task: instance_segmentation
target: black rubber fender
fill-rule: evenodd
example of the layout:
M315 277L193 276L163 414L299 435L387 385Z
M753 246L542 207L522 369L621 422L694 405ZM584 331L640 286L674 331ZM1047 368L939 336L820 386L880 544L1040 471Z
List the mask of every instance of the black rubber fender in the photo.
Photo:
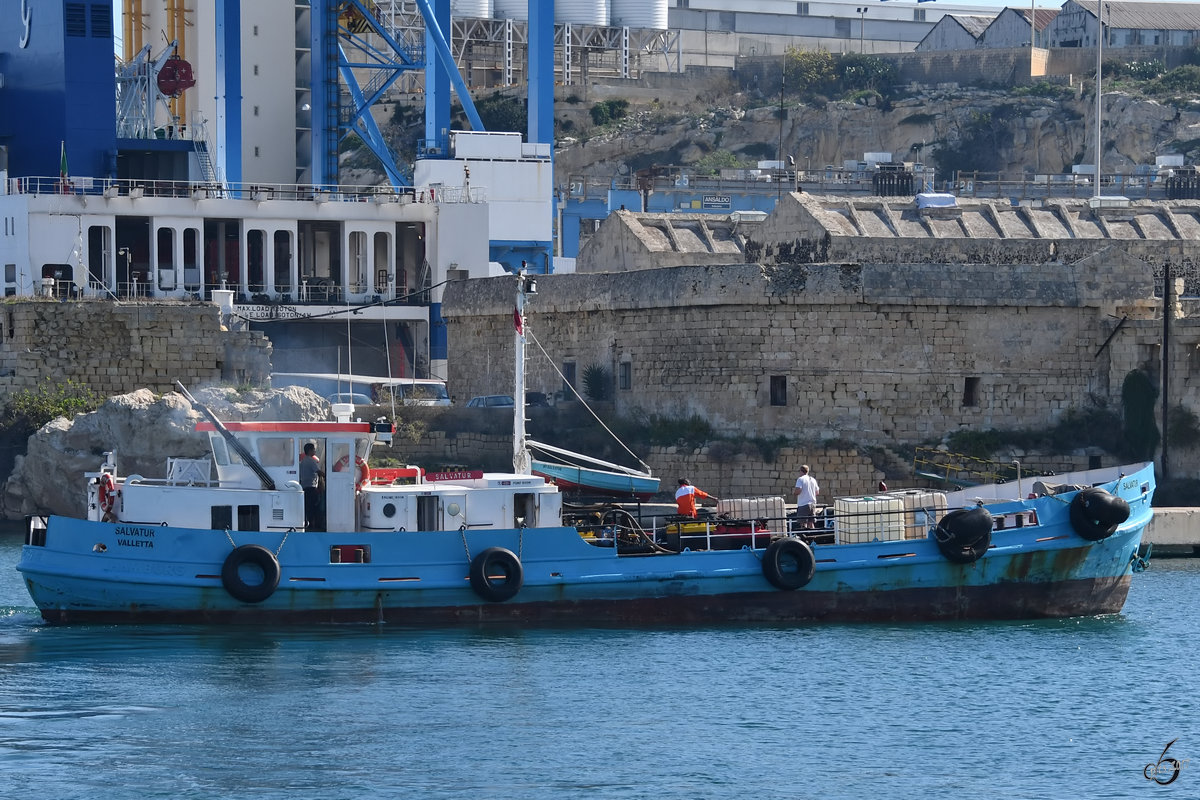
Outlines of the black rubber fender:
M767 580L778 589L785 591L797 590L808 584L815 574L815 558L810 546L800 539L787 537L778 539L770 544L765 551L762 563L763 573Z
M248 603L259 603L270 597L277 588L280 577L280 565L274 554L265 547L253 544L236 547L227 557L222 565L221 574L222 585L229 594L236 599ZM247 583L242 577L240 571L241 567L248 564L257 567L262 571L263 579L258 583Z
M1083 538L1090 541L1100 541L1113 534L1121 524L1129 518L1131 512L1127 501L1099 487L1092 487L1081 490L1071 502L1069 509L1069 517L1072 528Z
M970 544L957 546L950 544L944 544L939 540L937 544L942 554L949 562L960 564L968 564L973 563L983 556L989 548L991 543L990 534Z
M934 537L939 550L946 559L954 563L967 564L975 562L986 553L991 543L991 535L994 523L991 513L982 506L969 509L957 509L946 514L939 522L934 530Z
M482 551L474 557L470 564L469 577L472 589L483 599L492 602L501 602L511 599L519 592L523 584L523 567L518 557L512 551L499 547L491 547Z

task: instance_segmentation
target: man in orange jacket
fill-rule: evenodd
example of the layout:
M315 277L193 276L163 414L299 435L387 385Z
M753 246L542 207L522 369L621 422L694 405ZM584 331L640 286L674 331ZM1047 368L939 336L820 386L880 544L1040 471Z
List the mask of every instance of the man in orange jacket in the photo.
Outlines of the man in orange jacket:
M693 486L685 478L680 478L678 482L679 487L675 495L677 506L677 513L682 516L695 518L697 514L696 498L703 498L718 499Z

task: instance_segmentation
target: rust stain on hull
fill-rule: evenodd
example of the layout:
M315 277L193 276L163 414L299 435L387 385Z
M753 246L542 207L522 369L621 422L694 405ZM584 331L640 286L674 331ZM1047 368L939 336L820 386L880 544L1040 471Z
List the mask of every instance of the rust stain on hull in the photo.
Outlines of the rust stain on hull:
M1048 582L1001 582L989 585L910 588L873 592L769 591L714 595L684 595L634 599L485 603L460 606L421 607L376 605L354 608L277 608L266 605L224 610L215 609L184 611L136 609L94 611L46 608L41 613L48 623L118 622L227 624L300 623L383 623L425 627L500 624L544 626L591 625L629 626L686 624L846 622L915 622L949 620L993 620L1049 618L1117 613L1123 607L1130 585L1129 573L1120 576ZM1064 551L1054 559L1069 559L1071 551ZM1034 565L1009 569L1034 569Z

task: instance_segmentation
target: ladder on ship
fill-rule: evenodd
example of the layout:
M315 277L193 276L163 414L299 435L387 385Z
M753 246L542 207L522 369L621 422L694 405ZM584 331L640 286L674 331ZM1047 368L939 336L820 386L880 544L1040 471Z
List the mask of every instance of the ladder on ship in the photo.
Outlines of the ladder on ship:
M207 184L216 184L220 182L208 148L207 142L202 139L196 139L194 143L196 156L199 164L202 181Z

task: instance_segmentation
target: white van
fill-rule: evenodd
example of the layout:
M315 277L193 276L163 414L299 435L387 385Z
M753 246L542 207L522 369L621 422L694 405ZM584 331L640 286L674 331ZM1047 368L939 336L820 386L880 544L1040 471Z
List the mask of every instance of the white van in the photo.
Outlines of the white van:
M430 379L380 378L371 384L371 393L378 403L386 405L390 402L386 395L390 393L399 402L404 405L451 406L451 401L445 383L439 380Z
M319 373L272 373L271 378L273 387L302 386L333 402L333 398L351 395L369 398L372 402L382 405L390 405L393 399L399 404L410 405L449 406L451 402L444 382L440 380L358 375Z

